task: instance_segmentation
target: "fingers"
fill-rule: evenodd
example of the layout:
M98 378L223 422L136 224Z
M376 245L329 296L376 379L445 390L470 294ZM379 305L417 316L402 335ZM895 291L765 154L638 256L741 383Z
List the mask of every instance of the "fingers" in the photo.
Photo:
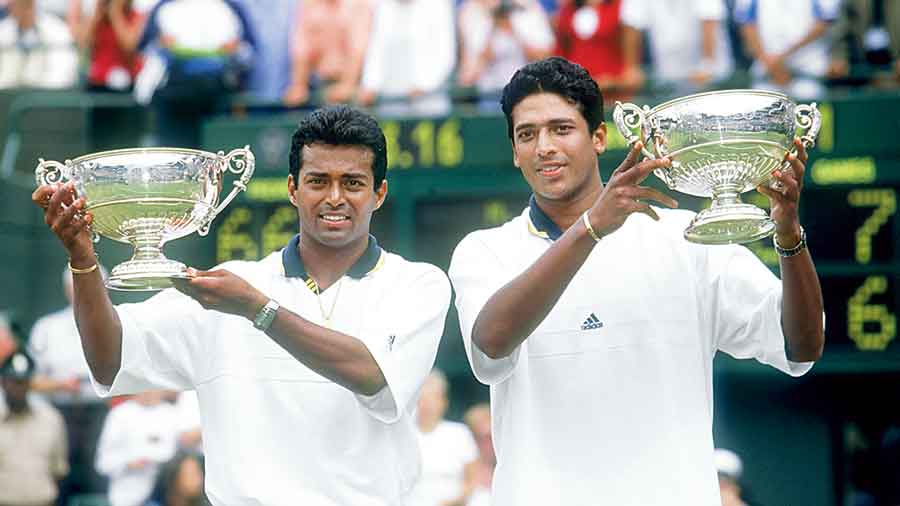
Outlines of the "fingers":
M632 146L623 162L613 171L613 175L626 171L636 164L639 160L643 145L642 141L638 141Z
M64 185L54 185L52 191L53 192L45 208L45 221L47 225L52 226L56 216L60 213L60 209L64 207L71 206L75 200L75 196L74 183L69 182Z
M808 159L808 154L805 146L801 139L795 137L794 144L797 149L797 157L802 163L806 163Z
M51 197L56 190L56 185L42 185L36 188L32 194L32 201L41 208L46 210L49 204Z
M637 187L629 187L625 193L631 199L645 201L653 201L670 208L678 208L678 201L654 188L639 186Z
M655 221L659 221L661 219L656 212L648 204L639 201L635 201L631 206L630 213L639 213L644 214L648 216Z
M788 155L787 160L794 174L794 179L802 186L803 177L805 172L805 162L800 157L800 153L795 154L797 155L791 154Z
M791 172L777 169L771 173L774 180L781 183L782 187L780 191L774 189L768 188L769 192L761 192L770 197L779 200L786 200L796 202L799 200L800 188L799 184Z
M620 173L619 178L623 184L639 184L647 178L652 171L662 168L667 168L671 166L670 158L664 157L659 159L644 159L643 161Z

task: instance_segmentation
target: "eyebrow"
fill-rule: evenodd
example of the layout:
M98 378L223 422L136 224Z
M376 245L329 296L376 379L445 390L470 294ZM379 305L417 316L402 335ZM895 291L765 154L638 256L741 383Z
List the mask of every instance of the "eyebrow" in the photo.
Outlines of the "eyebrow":
M350 173L341 174L341 178L346 179L367 179L368 174L361 172L350 172ZM312 177L327 178L331 177L331 173L325 172L309 171L304 173L304 177Z
M570 118L553 118L545 123L550 126L565 124L575 124L575 120ZM529 128L533 128L539 124L533 123L524 123L516 126L515 128L515 132L525 129Z

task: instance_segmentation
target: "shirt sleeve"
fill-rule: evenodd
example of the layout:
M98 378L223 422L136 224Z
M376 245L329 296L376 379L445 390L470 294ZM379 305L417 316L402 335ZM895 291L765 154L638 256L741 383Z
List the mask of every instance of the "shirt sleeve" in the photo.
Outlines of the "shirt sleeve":
M708 248L708 275L701 277L709 283L702 291L706 294L703 304L709 311L707 315L716 349L740 359L753 358L792 376L801 376L811 369L813 362L794 362L787 359L786 342L781 323L782 311L782 292L781 281L744 246L716 247Z
M98 395L102 397L136 393L152 389L181 390L193 389L196 376L196 360L204 354L199 348L210 328L204 324L204 317L208 312L192 299L173 289L167 289L143 303L118 305L116 309L122 326L121 358L120 368L111 385L104 385L91 375L91 380Z
M384 64L387 41L386 40L389 36L389 26L392 20L390 9L391 5L385 2L377 3L373 17L370 43L366 54L363 72L361 80L362 88L378 92L382 90L385 78L384 73Z
M442 334L451 296L450 286L445 274L431 265L422 275L415 277L405 286L398 286L394 295L384 302L378 314L385 316L376 328L368 330L374 333L367 342L367 347L381 370L388 385L373 396L357 395L357 399L377 419L385 423L393 423L399 420L404 412L411 413L418 391L433 366Z
M452 257L449 271L449 275L456 293L456 305L461 333L468 360L475 376L479 381L487 385L492 385L505 381L512 373L517 363L521 345L515 348L511 354L499 359L491 359L472 343L472 331L477 317L491 296L508 282L505 270L499 260L475 234L469 234L457 247Z
M639 30L644 30L650 27L650 14L646 0L622 0L621 6L620 17L622 24L632 27Z

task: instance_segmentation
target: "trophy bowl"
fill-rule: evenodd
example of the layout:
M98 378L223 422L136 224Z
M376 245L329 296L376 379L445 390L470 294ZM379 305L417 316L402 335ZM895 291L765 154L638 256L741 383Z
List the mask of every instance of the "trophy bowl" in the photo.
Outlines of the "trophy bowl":
M675 99L654 107L616 103L613 118L618 130L629 143L642 142L644 155L651 159L667 157L671 160L671 168L657 169L653 172L672 190L695 196L712 198L711 206L697 214L683 234L688 241L704 244L728 244L749 242L771 235L776 226L764 209L740 201L740 194L766 184L780 191L781 185L770 176L775 169L791 171L784 155L794 150L793 140L797 135L808 149L812 147L820 127L820 115L815 103L808 105L797 105L784 94L759 90L727 90L697 94Z
M254 171L255 159L248 146L225 154L178 148L133 148L90 154L62 163L40 159L35 173L38 186L73 181L77 197L85 197L85 211L92 214L91 232L95 242L100 236L134 246L132 259L114 266L106 284L111 289L131 291L158 290L172 286L172 278L188 278L185 264L165 257L162 250L166 242L197 232L202 236L206 235L213 220L247 185ZM228 196L219 203L219 197L226 171L238 175Z

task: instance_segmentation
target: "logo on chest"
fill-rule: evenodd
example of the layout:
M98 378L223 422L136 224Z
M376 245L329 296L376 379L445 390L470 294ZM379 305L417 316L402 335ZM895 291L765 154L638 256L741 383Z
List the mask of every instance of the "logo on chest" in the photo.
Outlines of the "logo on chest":
M586 331L594 330L602 328L605 325L599 319L593 311L581 325L581 330Z

